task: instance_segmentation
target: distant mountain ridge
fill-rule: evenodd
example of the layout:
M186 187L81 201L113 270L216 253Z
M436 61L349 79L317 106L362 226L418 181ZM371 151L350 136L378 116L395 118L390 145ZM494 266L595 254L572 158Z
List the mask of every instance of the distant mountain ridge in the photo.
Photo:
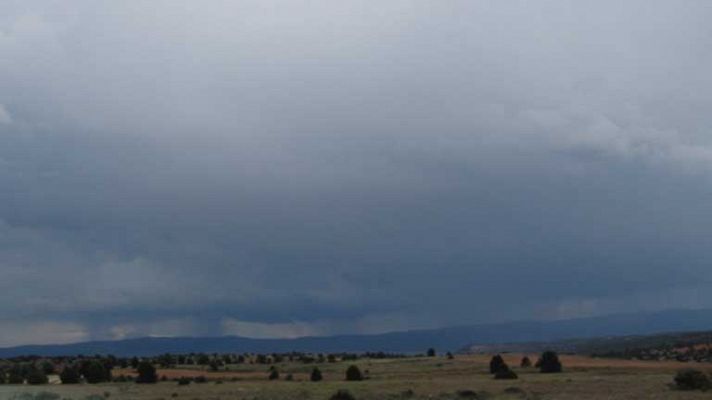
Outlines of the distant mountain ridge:
M4 358L30 354L48 356L86 354L112 354L118 356L146 356L164 353L214 353L231 353L246 352L263 353L296 351L309 352L354 352L377 351L408 353L424 352L429 346L441 351L457 351L469 349L474 345L557 341L567 339L650 334L668 332L712 330L712 310L671 310L659 312L611 315L598 317L551 321L525 321L396 332L371 335L343 335L324 337L306 337L291 339L257 339L234 336L208 337L150 337L108 341L96 341L70 344L48 345L34 345L0 348L0 357Z

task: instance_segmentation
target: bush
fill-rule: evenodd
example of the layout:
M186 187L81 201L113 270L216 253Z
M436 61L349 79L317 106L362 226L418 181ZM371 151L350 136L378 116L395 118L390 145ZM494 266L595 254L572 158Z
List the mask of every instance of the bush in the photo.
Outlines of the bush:
M24 384L24 378L21 366L17 364L13 364L10 368L7 373L7 382L10 384Z
M46 384L48 383L48 378L46 374L40 369L32 367L27 374L27 383L31 385L35 385Z
M272 369L269 375L268 379L271 380L278 380L279 378L279 373L276 369Z
M562 372L562 365L558 357L557 353L550 351L545 351L537 362L537 368L539 368L541 373L558 373Z
M468 390L458 390L456 393L459 398L472 399L476 399L479 397L477 393L475 391L467 389Z
M712 384L708 376L702 371L691 369L687 369L678 372L674 379L677 388L681 390L709 390Z
M338 390L335 394L330 397L330 400L355 400L355 397L347 390Z
M346 373L346 380L349 381L359 381L363 380L363 376L359 368L356 365L352 365L347 368Z
M190 378L182 377L178 379L178 385L189 385L191 382Z
M293 381L293 374L290 373L286 375L285 380L288 381Z
M502 380L509 379L518 379L518 378L517 374L513 371L505 364L494 374L494 379Z
M455 359L454 358L454 357L452 353L451 352L447 352L446 354L446 358L449 360Z
M94 384L103 382L107 380L107 372L103 364L98 361L94 360L85 365L84 372L83 372L85 380L90 384Z
M430 357L435 357L436 353L435 349L433 348L429 348L427 351L427 356Z
M145 361L141 361L137 367L137 371L138 375L136 379L136 383L156 383L158 379L155 368L151 362Z
M207 383L207 378L204 376L198 376L194 378L194 382L197 383Z
M310 376L310 380L313 382L317 382L322 380L322 374L319 368L315 367L312 371Z
M81 380L81 376L77 367L75 366L65 366L61 372L59 376L62 384L78 384Z
M521 360L520 365L521 367L526 368L531 367L531 361L528 356L524 356Z
M493 356L490 361L489 366L490 373L493 374L497 373L502 367L502 366L506 366L506 365L501 355L497 354L498 355Z

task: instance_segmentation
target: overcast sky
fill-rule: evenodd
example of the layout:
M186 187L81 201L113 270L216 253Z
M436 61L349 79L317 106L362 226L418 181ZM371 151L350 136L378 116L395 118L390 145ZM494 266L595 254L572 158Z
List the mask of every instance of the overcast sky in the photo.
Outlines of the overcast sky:
M710 1L280 1L0 1L0 346L154 335L237 335L268 337L374 332L508 320L564 318L646 310L712 307L712 15Z

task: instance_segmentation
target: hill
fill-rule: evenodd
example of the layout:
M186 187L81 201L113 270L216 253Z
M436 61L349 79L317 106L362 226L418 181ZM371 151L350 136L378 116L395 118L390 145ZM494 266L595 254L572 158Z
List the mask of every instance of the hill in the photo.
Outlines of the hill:
M712 310L674 310L654 313L621 314L598 317L551 321L527 321L396 332L374 335L344 335L325 337L305 337L293 339L256 339L233 336L211 337L184 337L138 338L113 341L98 341L58 345L33 345L0 349L0 357L9 357L32 354L50 356L84 354L113 354L117 356L137 356L167 353L184 353L195 352L216 353L254 352L263 353L296 351L311 352L355 352L376 351L410 353L424 352L428 347L434 347L440 351L455 351L472 348L476 345L553 342L574 338L582 339L683 331L699 331L712 329Z

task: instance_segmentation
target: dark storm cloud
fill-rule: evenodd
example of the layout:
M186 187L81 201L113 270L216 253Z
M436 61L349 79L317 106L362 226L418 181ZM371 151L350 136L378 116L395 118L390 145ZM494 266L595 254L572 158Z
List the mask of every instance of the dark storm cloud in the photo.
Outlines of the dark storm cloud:
M517 2L264 2L75 2L70 10L63 2L6 2L0 15L0 319L3 344L127 336L231 333L268 336L360 332L519 318L550 318L644 309L711 306L703 294L709 287L712 148L707 110L712 106L710 5L705 2ZM29 338L18 332L41 332Z

